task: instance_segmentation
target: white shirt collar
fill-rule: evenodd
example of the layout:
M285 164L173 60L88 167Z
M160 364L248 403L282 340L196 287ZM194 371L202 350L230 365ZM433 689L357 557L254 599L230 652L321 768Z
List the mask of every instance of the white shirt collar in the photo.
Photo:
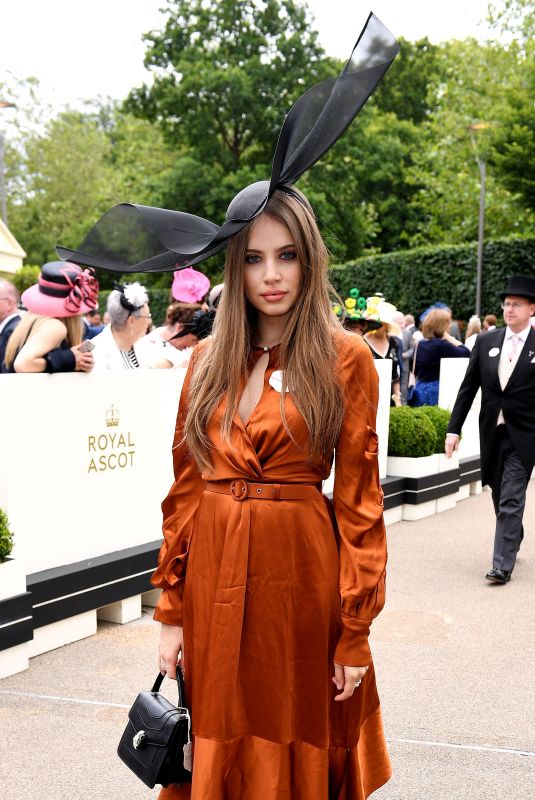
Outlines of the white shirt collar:
M10 315L5 318L1 323L0 321L0 335L4 329L9 322L10 321L14 318L18 316L19 316L19 312L17 311Z
M520 338L524 344L531 329L531 324L528 324L525 329L516 334ZM507 325L505 336L505 341L509 340L515 334Z

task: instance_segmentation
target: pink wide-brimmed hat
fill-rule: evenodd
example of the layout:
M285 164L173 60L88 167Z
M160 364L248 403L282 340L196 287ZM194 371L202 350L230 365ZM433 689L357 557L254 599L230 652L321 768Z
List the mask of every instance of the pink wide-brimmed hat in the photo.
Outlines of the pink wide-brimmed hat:
M45 263L41 270L38 283L30 287L22 293L21 303L31 312L50 317L70 317L85 313L97 307L99 286L97 280L89 270L84 270L72 263L61 261Z
M172 287L172 296L177 301L187 303L200 303L204 299L210 288L210 281L204 274L190 267L175 272Z

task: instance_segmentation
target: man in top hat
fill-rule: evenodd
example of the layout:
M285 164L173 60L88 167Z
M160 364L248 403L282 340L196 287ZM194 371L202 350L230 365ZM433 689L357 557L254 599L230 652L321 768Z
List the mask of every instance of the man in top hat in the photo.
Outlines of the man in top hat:
M519 275L510 278L507 288L500 294L506 327L496 329L478 337L452 412L445 443L446 453L449 457L458 446L461 429L477 392L481 387L480 438L482 483L490 485L496 516L493 568L484 576L493 583L504 584L510 580L524 532L522 522L528 481L535 463L535 331L530 324L530 317L535 314L535 278Z

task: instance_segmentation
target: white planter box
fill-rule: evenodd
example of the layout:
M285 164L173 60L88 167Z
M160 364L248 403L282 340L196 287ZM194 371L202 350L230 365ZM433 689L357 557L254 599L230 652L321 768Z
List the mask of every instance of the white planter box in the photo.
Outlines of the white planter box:
M5 562L0 564L0 601L26 593L26 576L20 562L9 557ZM27 669L29 665L28 658L28 642L20 644L0 651L0 679L17 673Z
M387 459L387 475L397 477L418 478L433 474L439 473L439 455L434 454L429 456L416 458L406 457L395 457L389 456Z
M26 575L19 561L9 557L6 561L0 564L0 601L8 598L22 594L26 592Z
M455 469L459 468L459 455L456 450L449 459L445 453L438 454L438 473L445 472Z

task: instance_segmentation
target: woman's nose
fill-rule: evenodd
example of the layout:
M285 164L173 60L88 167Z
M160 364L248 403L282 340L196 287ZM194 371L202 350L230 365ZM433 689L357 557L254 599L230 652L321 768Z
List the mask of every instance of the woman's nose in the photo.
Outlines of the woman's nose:
M270 283L280 280L281 275L275 258L267 258L265 264L264 281Z

